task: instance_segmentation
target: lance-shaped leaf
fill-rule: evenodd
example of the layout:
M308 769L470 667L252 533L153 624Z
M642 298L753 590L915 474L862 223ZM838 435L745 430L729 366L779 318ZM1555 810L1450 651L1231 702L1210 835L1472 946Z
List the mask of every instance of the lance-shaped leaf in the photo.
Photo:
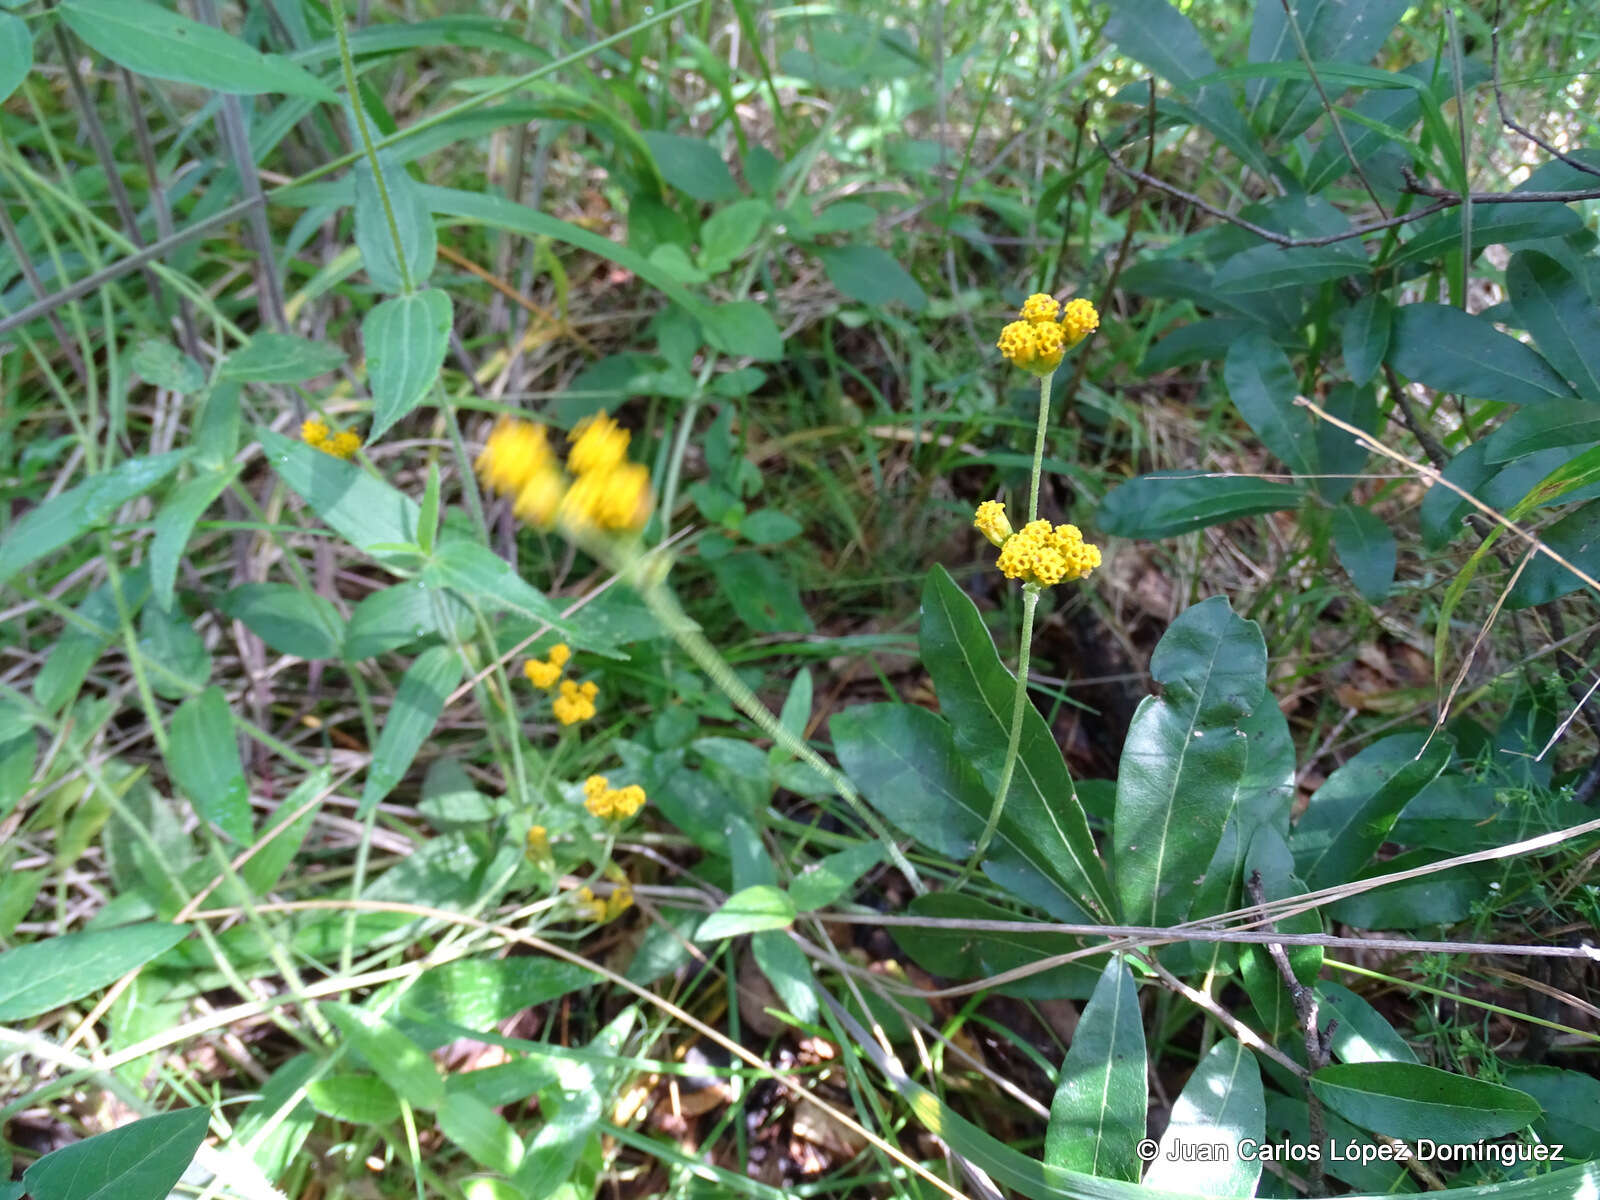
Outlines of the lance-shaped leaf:
M1239 1041L1230 1038L1218 1042L1196 1067L1173 1106L1170 1121L1143 1181L1146 1188L1223 1197L1253 1197L1263 1167L1260 1158L1228 1153L1218 1161L1187 1161L1181 1150L1207 1144L1235 1148L1247 1138L1259 1144L1265 1136L1265 1101L1259 1069L1252 1055Z
M448 346L452 317L450 296L437 288L393 298L378 304L362 321L362 338L374 407L369 439L377 439L397 421L419 405L437 378Z
M1135 1148L1145 1135L1147 1101L1145 1040L1135 981L1121 958L1113 955L1084 1010L1065 1059L1051 1109L1044 1154L1045 1163L1103 1177L1138 1182L1143 1165Z

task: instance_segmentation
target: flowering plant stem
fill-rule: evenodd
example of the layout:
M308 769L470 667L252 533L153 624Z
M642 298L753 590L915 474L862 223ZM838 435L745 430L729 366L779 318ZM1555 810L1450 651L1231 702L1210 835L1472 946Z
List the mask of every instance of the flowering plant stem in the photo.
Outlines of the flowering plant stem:
M1006 752L989 815L973 852L954 884L954 889L962 886L981 862L997 830L1018 757L1027 693L1034 616L1041 589L1037 583L1026 583L1023 590L1023 615L1011 721ZM1040 378L1040 395L1027 518L1030 522L1037 519L1043 455L1054 371Z
M774 742L821 774L883 845L891 861L919 896L928 890L894 838L846 777L782 724L739 677L683 611L655 568L658 564L634 560L633 583L653 615L665 625L676 642L732 702Z

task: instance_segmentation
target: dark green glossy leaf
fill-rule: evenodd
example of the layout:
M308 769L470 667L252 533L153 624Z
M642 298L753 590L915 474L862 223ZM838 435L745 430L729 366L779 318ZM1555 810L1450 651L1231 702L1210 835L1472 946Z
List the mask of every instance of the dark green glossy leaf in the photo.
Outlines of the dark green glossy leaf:
M1314 890L1353 879L1384 840L1404 806L1443 770L1453 752L1449 739L1441 735L1429 742L1423 733L1392 735L1369 746L1334 772L1314 795L1295 826L1291 840L1297 874Z
M1264 333L1254 330L1235 341L1228 349L1224 366L1224 380L1236 408L1265 445L1296 474L1307 475L1318 472L1316 421L1307 410L1294 404L1300 388L1286 353Z
M1113 536L1146 539L1157 539L1179 535L1247 516L1299 507L1304 493L1290 485L1245 477L1156 473L1136 477L1112 489L1104 498L1097 513L1098 526Z
M1548 547L1593 577L1600 577L1600 501L1592 501L1565 516L1542 532L1541 538ZM1586 586L1567 568L1542 553L1532 557L1511 591L1506 603L1513 608L1523 608L1545 603L1578 590Z
M1347 310L1342 326L1342 348L1347 372L1354 383L1365 384L1374 377L1387 353L1392 333L1393 307L1386 298L1376 293L1367 293Z
M209 1112L198 1106L143 1119L56 1150L33 1164L23 1175L23 1184L33 1200L165 1200L193 1159L207 1133Z
M1339 1022L1332 1032L1332 1048L1335 1055L1344 1063L1379 1062L1417 1062L1416 1055L1404 1039L1383 1016L1359 995L1337 982L1326 980L1317 983L1320 1017L1325 1022L1331 1018Z
M1442 304L1412 303L1396 309L1388 360L1398 372L1435 390L1515 404L1572 399L1571 389L1541 356L1529 347L1496 329L1491 321Z
M1265 1135L1265 1102L1259 1071L1252 1053L1231 1037L1215 1044L1194 1070L1173 1106L1170 1122L1159 1143L1157 1156L1144 1174L1144 1188L1166 1191L1190 1190L1209 1196L1253 1196L1262 1170L1261 1160L1232 1153L1215 1162L1183 1161L1176 1151L1208 1142L1236 1147L1247 1138L1260 1143Z
M908 906L908 915L926 919L926 924L893 926L888 931L910 960L930 973L952 979L982 979L1082 949L1083 940L1056 933L1017 930L979 932L942 925L949 920L1017 921L1019 914L964 894L946 890L915 897ZM996 988L1003 995L1033 999L1088 998L1097 983L1099 973L1090 963L1072 962L1041 970Z
M1501 463L1543 450L1571 446L1588 446L1600 440L1600 402L1570 401L1559 404L1543 405L1516 412L1485 440L1485 460L1490 463Z
M1340 562L1363 597L1374 604L1386 597L1393 586L1397 563L1397 542L1389 525L1365 507L1345 503L1332 511L1331 524L1333 544Z
M991 796L998 785L1011 724L1016 677L1002 662L977 607L940 565L928 573L923 590L919 648L958 746L976 768ZM1060 749L1048 726L1031 703L1025 704L1017 762L999 828L1003 838L1043 856L1035 864L1056 891L1070 898L1075 909L1106 919L1115 911L1112 891ZM1023 869L1020 862L998 857L985 869L997 882L1050 908L1047 896L1033 891L1033 868ZM1073 920L1062 908L1059 919Z
M1062 1066L1046 1133L1044 1160L1047 1164L1097 1176L1138 1182L1144 1167L1135 1147L1145 1137L1147 1096L1145 1040L1135 981L1120 957L1112 956L1083 1011Z
M1542 253L1523 251L1513 255L1506 274L1506 287L1520 323L1529 331L1546 359L1585 397L1600 402L1600 307L1580 282L1562 263ZM1506 205L1510 208L1548 208L1543 205Z
M405 673L386 718L369 768L357 815L363 817L389 793L405 774L436 723L449 693L460 684L463 668L461 654L452 646L437 646L423 652Z
M1463 1144L1496 1137L1525 1128L1540 1115L1540 1106L1532 1097L1515 1089L1413 1063L1372 1062L1326 1066L1312 1075L1311 1088L1327 1106L1353 1124L1376 1133L1409 1140L1424 1138L1449 1144Z
M1535 1129L1545 1143L1560 1143L1567 1149L1563 1157L1568 1160L1600 1157L1600 1080L1590 1074L1548 1066L1508 1065L1504 1077L1506 1084L1534 1097L1544 1110L1544 1115L1535 1121Z
M926 293L898 261L883 250L875 246L852 244L840 247L819 249L815 252L821 260L828 278L839 291L854 300L875 307L899 302L916 313L922 311L927 305Z
M1234 615L1225 598L1215 597L1188 608L1168 628L1151 658L1150 673L1164 687L1162 696L1145 698L1136 712L1123 749L1118 778L1112 845L1115 881L1125 919L1138 924L1165 924L1185 919L1204 871L1212 860L1236 803L1235 784L1248 769L1248 740L1239 726L1257 707L1274 703L1266 692L1266 652L1259 626Z
M1298 286L1369 274L1370 266L1364 254L1351 248L1358 244L1353 240L1322 246L1285 247L1270 243L1250 248L1231 257L1218 267L1212 282L1219 290L1237 293L1261 292L1289 286Z

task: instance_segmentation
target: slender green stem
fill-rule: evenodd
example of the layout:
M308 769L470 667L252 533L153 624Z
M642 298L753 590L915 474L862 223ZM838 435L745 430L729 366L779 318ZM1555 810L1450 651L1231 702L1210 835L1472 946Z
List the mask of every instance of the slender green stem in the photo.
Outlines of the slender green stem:
M359 95L347 35L347 21L343 0L332 0L331 8L345 83L366 157L371 167L395 251L397 264L404 293L409 295L415 290L391 200Z
M996 790L987 820L972 854L952 886L958 890L978 867L987 851L999 824L1018 757L1027 693L1034 615L1041 589L1038 583L1027 583L1023 591L1023 615L1011 721L1006 752ZM1028 518L1030 522L1038 518L1038 502L1042 473L1042 463L1050 404L1050 394L1054 371L1040 379L1040 398L1029 495Z
M1051 389L1054 371L1040 379L1040 398L1030 485L1028 516L1030 522L1038 519L1038 501L1041 484L1043 457L1047 424L1049 415ZM1023 653L1026 662L1026 646Z

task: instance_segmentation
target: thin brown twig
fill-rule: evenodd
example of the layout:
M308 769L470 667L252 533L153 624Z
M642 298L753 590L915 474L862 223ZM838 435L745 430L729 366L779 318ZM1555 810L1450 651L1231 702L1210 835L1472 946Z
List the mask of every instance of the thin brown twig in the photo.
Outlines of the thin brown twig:
M1508 111L1502 89L1499 71L1499 26L1501 11L1497 4L1491 31L1491 84L1502 123L1546 152L1572 168L1586 174L1600 176L1600 170L1563 152L1555 146L1512 118Z

